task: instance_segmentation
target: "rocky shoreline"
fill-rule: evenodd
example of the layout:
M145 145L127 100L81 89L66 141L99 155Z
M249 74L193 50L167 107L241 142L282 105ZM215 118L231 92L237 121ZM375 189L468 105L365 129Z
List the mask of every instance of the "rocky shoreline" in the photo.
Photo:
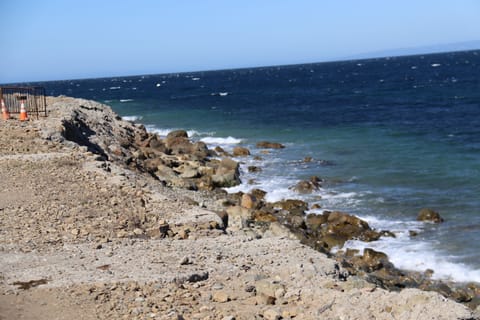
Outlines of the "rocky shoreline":
M239 163L231 158L251 155L249 150L237 146L230 155L219 147L211 151L203 142L191 142L184 130L173 131L164 139L146 131L143 125L124 121L107 106L92 101L62 97L48 97L49 118L22 123L14 120L1 123L0 157L2 194L0 205L0 276L2 292L0 299L0 319L20 318L33 319L70 319L81 312L84 319L345 319L480 319L480 290L478 284L457 284L431 280L431 270L422 273L397 270L384 254L368 248L362 253L347 249L332 254L332 248L342 246L349 239L373 241L394 235L387 230L373 230L365 221L343 212L325 212L321 215L306 214L308 203L293 199L272 203L264 201L265 192L257 189L248 194L228 194L223 189L240 183ZM294 186L301 193L318 187L319 179L313 177ZM257 147L263 149L284 147L278 143L260 141ZM248 168L254 172L262 168Z

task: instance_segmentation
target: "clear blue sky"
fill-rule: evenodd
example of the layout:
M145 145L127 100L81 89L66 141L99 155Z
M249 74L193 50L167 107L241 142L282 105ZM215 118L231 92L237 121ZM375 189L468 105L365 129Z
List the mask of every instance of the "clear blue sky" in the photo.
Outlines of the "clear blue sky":
M23 81L48 80L174 72L327 61L367 52L476 40L480 40L480 0L290 0L56 0L0 0L0 83Z

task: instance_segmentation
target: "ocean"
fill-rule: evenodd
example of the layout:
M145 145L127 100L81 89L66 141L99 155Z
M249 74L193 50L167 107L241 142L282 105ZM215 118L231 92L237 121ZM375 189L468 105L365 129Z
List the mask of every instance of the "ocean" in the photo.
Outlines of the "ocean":
M126 119L143 123L150 130L164 136L172 129L186 129L192 139L205 141L211 147L220 146L230 151L237 145L249 147L252 157L237 159L242 162L242 184L227 191L234 192L259 188L268 192L267 201L298 197L322 208L311 211L340 210L362 217L374 228L393 231L397 237L370 243L352 241L346 244L354 249L368 247L385 252L397 267L422 271L433 268L435 278L462 282L473 281L480 282L480 77L480 51L450 53L260 68L77 80L36 83L45 87L48 95L65 95L95 100L109 105L120 115ZM308 195L299 195L290 188L299 181L316 175L323 180L321 190ZM446 222L436 225L417 222L416 215L425 206L440 212ZM281 142L286 148L263 153L254 144L262 140ZM259 166L263 171L254 173L248 172L248 166ZM416 231L418 236L410 236L410 231Z

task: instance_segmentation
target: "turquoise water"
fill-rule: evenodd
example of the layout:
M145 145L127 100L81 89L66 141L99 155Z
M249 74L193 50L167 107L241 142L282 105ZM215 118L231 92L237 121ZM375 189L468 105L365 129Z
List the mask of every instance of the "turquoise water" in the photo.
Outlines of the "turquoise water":
M397 266L417 270L434 269L437 278L450 278L460 281L480 281L480 258L477 253L480 234L480 51L444 54L252 69L64 81L41 83L51 95L62 94L96 100L111 105L120 115L143 123L151 130L164 135L171 129L186 128L193 139L205 141L213 147L217 145L230 149L237 145L248 146L254 154L262 156L262 160L243 159L242 185L229 191L247 191L253 188L268 190L268 199L299 198L322 205L322 209L341 210L358 215L367 220L376 228L393 230L398 238L382 240L367 246L384 251ZM290 189L295 183L313 175L324 178L323 188L316 193L306 196L297 194ZM430 207L440 212L447 222L440 225L427 225L414 221L418 212L422 207ZM262 155L254 146L259 140L270 140L284 143L287 148ZM252 174L246 169L251 165L263 167L262 173ZM408 230L418 230L419 237L410 238ZM363 248L365 244L353 241L349 246ZM302 161L306 156L314 158L309 164Z

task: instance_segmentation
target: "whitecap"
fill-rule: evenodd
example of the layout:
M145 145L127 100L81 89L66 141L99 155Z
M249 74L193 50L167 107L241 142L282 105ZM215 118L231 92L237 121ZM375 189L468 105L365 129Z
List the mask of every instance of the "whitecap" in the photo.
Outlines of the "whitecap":
M218 145L227 145L238 144L242 142L242 139L240 139L229 136L230 137L205 137L201 139L201 141L207 144Z
M116 87L111 87L108 89L113 90L118 90L122 87L118 86Z
M123 103L126 102L130 102L135 100L133 99L120 99L119 101Z
M157 82L156 87L160 87L161 85L162 84L158 83Z
M144 117L140 116L123 116L122 119L126 121L136 122L137 121L142 119Z
M438 63L433 63L432 65L431 63L431 67L438 67L442 65Z
M191 81L197 81L201 79L197 77L196 77L191 79L193 80Z

